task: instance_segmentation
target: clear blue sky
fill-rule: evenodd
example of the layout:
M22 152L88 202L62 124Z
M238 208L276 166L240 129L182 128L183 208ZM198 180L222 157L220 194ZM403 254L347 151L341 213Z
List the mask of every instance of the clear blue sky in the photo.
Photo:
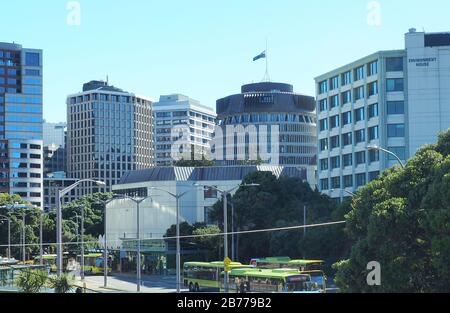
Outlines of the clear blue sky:
M259 82L264 75L265 61L252 62L252 58L265 49L265 38L269 38L270 73L272 80L292 83L297 92L314 95L314 77L336 67L379 50L404 48L403 35L412 27L429 31L450 31L448 14L450 7L448 0L381 0L381 27L368 26L368 0L189 0L81 0L81 26L69 26L66 22L68 13L65 0L40 1L13 0L1 4L0 41L19 43L28 48L40 48L44 50L44 116L49 121L65 121L65 99L67 94L80 91L83 83L93 79L105 79L108 74L112 85L157 100L161 94L184 93L214 108L216 99L238 92L242 83Z

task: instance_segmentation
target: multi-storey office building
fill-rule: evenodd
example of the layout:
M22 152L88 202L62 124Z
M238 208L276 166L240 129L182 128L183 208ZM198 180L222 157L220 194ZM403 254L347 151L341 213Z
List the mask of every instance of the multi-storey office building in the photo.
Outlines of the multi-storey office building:
M44 121L43 128L43 130L44 146L57 145L62 147L65 148L66 144L66 139L67 123L64 122L60 123L48 123Z
M187 144L201 155L209 151L210 142L213 136L215 126L216 116L215 112L210 108L199 103L201 102L180 94L169 95L161 96L159 102L153 104L155 135L156 166L171 166L174 162L172 151L173 144L178 140L178 136L173 136L174 129L181 126L187 126L189 129L188 141L183 144Z
M42 78L42 50L26 49L17 44L0 43L0 192L19 195L25 200L39 207L43 207L43 134L42 125L43 121Z
M217 101L217 109L219 124L222 129L223 138L215 138L219 142L223 140L223 146L218 148L223 150L223 160L217 160L218 164L235 165L251 159L249 152L256 147L260 157L264 149L271 157L262 161L278 165L315 165L317 149L316 144L316 125L315 102L314 97L294 93L292 85L280 83L263 82L242 86L241 94L232 95ZM261 140L265 140L267 131L267 148L263 147ZM275 128L279 129L279 138L274 138ZM239 132L239 126L245 133L245 139ZM230 127L235 127L236 132L227 132ZM274 155L278 155L275 162Z
M352 192L376 178L382 171L395 165L397 161L394 156L367 148L374 145L392 151L402 160L406 160L413 156L422 145L435 142L440 131L450 128L450 34L443 33L435 34L417 33L413 28L406 36L406 49L395 51L381 51L327 73L316 78L317 96L318 140L318 175L319 189L335 198L341 198L348 195L345 190Z
M91 179L106 182L106 190L110 190L111 186L118 183L123 173L132 170L137 170L152 167L154 159L152 102L147 99L108 85L105 81L91 81L83 86L83 92L67 96L68 116L67 144L68 158L68 178ZM82 195L100 191L98 187L91 184L84 184L80 190Z
M57 172L67 172L67 158L66 149L60 146L55 144L50 144L52 145L44 146L44 177L48 177L49 174Z

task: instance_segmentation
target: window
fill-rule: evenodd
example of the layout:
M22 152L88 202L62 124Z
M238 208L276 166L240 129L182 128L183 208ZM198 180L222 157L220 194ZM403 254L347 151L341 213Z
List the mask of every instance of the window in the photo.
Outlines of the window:
M351 111L346 112L342 113L342 125L346 125L351 124L352 120L352 116Z
M347 154L343 155L343 168L348 167L353 165L353 158L351 153L349 154Z
M379 139L379 127L377 126L375 126L368 129L368 131L369 141L377 139Z
M342 134L342 142L343 146L353 145L352 144L352 133L350 132L348 133Z
M353 176L351 175L347 175L343 177L344 187L344 188L348 188L353 187Z
M376 104L369 105L368 110L368 115L369 119L372 118L377 117L379 116L378 103L374 103Z
M35 53L27 52L25 56L25 64L28 66L40 66L40 55L39 53Z
M319 125L320 123L320 131L323 131L328 129L328 119L326 118L321 120L320 119Z
M396 155L402 160L406 160L406 148L404 147L388 147L388 150L392 152ZM388 160L391 161L397 161L397 160L394 155L388 154Z
M366 174L364 173L360 173L362 174L357 174L355 175L356 181L356 186L359 187L366 185Z
M339 88L339 76L336 76L330 79L330 90L334 90Z
M362 130L355 131L355 143L360 143L365 142L366 138L365 140L365 129L360 129Z
M340 143L339 136L334 136L330 138L330 142L331 148L332 149L340 147Z
M330 169L329 168L329 163L328 159L329 158L320 160L320 168L322 171Z
M362 121L366 120L365 119L365 112L364 108L360 108L355 110L355 122Z
M333 108L339 106L339 95L335 95L335 96L330 97L330 108Z
M354 72L355 81L356 81L360 80L364 78L364 66L363 66L356 68Z
M378 150L370 150L369 153L369 161L370 163L377 162L380 160L380 151Z
M405 137L405 125L403 124L388 124L388 137L390 138Z
M326 137L325 139L321 139L320 142L320 150L323 151L328 150L328 140Z
M342 103L343 105L351 102L352 101L351 96L351 91L350 90L343 93L342 94Z
M334 169L340 168L340 158L341 157L338 156L330 158L331 168Z
M335 116L330 117L330 128L332 129L338 127L339 127L339 115L335 115Z
M405 113L404 106L404 101L388 101L387 104L387 111L388 115L404 114Z
M321 179L320 181L321 185L321 189L324 190L329 190L329 182L328 178L324 179Z
M362 87L355 88L354 91L354 95L355 101L362 99L364 99L365 95L364 97L364 86L360 86Z
M370 76L378 74L378 60L376 61L374 61L368 64L368 76Z
M390 72L403 71L404 62L403 57L396 57L392 58L387 58L386 61L386 71Z
M323 99L319 101L319 111L322 112L328 110L328 103L327 99Z
M376 81L374 82L373 82L369 84L368 85L368 95L369 97L378 94L378 82Z
M343 86L347 85L351 83L351 71L349 71L342 74L342 84Z
M358 165L367 163L366 162L366 152L364 151L360 151L362 152L356 152L355 154L356 164Z
M398 79L387 79L387 88L386 86L387 92L399 92L404 91L404 80L400 78Z
M331 183L332 189L340 189L341 187L340 177L339 176L337 177L332 177L331 179Z
M380 172L378 171L374 171L376 172L369 172L369 180L370 182L377 179L380 174Z
M322 94L327 92L328 90L328 83L326 80L319 83L319 94Z
M40 71L38 70L26 69L25 71L25 75L28 76L40 76Z

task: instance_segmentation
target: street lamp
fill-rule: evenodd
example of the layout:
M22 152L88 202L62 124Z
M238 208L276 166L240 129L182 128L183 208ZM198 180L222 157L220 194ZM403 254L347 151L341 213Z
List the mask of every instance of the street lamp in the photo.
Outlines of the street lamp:
M10 259L11 259L11 221L10 217L4 216L5 215L0 215L0 221L7 221L8 223L8 249L7 258Z
M180 231L179 214L180 216L179 200L188 193L191 191L187 191L179 194L175 194L165 190L154 187L150 187L149 189L153 190L157 190L168 194L176 199L176 276L177 284L176 282L177 289L177 293L181 292L180 282L181 284L181 254L180 235Z
M63 255L62 246L62 203L61 199L67 194L81 184L85 182L91 182L96 184L99 186L106 186L105 182L89 179L83 179L62 190L57 190L57 235L57 244L56 242L57 248L57 275L61 277L63 270L63 260L62 253Z
M400 158L400 157L391 151L388 150L380 147L381 146L375 145L370 145L366 148L369 150L375 150L384 152L395 157L402 168L405 168L405 165Z
M109 258L108 259L107 240L107 220L106 222L107 214L107 205L112 202L119 199L115 197L123 197L120 195L113 195L113 199L112 197L111 199L104 201L101 200L97 202L102 204L104 209L104 258L103 262L104 272L104 288L107 288L108 264Z
M140 204L146 200L152 198L150 197L135 198L128 196L125 195L122 197L128 199L136 203L137 209L137 266L137 292L140 292L141 288L141 269L142 271L141 264L141 252L140 231Z
M254 187L261 186L258 184L244 184L238 185L228 190L222 190L214 186L202 185L196 183L194 186L201 186L205 188L213 189L222 194L223 198L224 222L224 259L228 259L228 216L227 212L228 202L228 197L232 192L241 187ZM228 272L224 270L224 288L227 294L229 290L228 285Z

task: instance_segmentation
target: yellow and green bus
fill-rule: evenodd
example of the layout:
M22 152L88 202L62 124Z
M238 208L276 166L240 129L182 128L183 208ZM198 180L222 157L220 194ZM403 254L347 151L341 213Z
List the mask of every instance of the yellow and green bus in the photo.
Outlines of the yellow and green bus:
M183 279L185 287L188 287L190 292L198 292L202 289L209 289L219 291L221 287L222 274L225 268L224 262L185 262L183 270ZM248 268L250 266L235 262L230 263L230 269L241 268Z
M86 254L84 257L84 272L89 275L94 275L103 274L104 272L104 257L103 253L89 253L91 254ZM107 267L108 273L112 273L112 257L110 256L109 255ZM80 263L81 257L82 256L78 256L77 259Z
M316 289L320 289L322 292L326 292L326 276L323 270L325 262L322 260L293 260L288 257L268 257L270 258L258 259L253 259L251 262L252 266L262 269L290 269L298 271L302 274L307 274L311 276L312 282Z
M57 255L55 254L49 254L47 255L43 255L42 260L43 258L42 264L50 269L50 272L55 273L57 272ZM69 260L69 255L67 252L63 254L63 268L67 268ZM42 257L38 256L34 258L34 264L36 265L40 265L40 260L41 258Z
M247 268L241 268L237 269L233 269L229 274L229 290L239 293L315 293L320 292L314 285L309 274L301 273L295 270L283 269L269 269Z
M103 260L104 258L102 253L91 253L84 256L84 270L85 274L92 275L103 274L104 270ZM69 253L64 253L63 258L63 267L65 272L76 271L80 269L81 255L77 256L76 261L74 256L69 258ZM49 268L52 273L57 273L57 255L52 254L50 255L43 255L43 265ZM112 259L113 258L109 257L108 264L108 272L111 273L112 271ZM34 264L39 265L40 263L40 256L34 257Z

